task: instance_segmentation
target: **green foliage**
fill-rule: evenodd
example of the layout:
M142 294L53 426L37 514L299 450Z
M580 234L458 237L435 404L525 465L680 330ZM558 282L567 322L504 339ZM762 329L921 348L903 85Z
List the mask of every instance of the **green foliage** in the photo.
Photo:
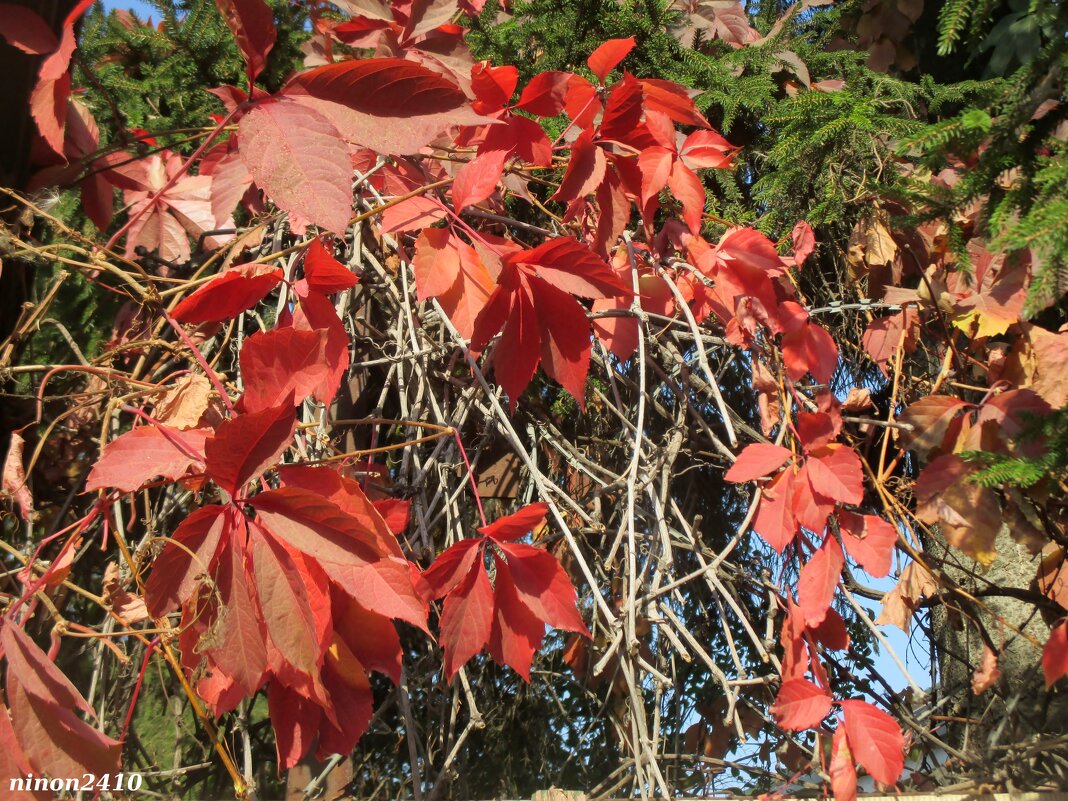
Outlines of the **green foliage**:
M1044 447L1042 454L1036 457L1016 456L973 451L963 453L964 458L983 465L982 469L971 476L971 481L985 487L997 487L1008 486L1028 489L1044 481L1056 482L1068 476L1068 406L1043 417L1032 417L1016 440L1019 444L1042 443Z
M137 19L129 28L119 16L95 6L85 20L81 34L75 81L92 89L84 96L99 124L109 132L108 142L125 135L128 128L143 128L153 133L202 128L210 123L210 115L222 112L222 104L206 89L227 84L246 88L243 63L233 38L212 0L151 0L160 13L156 26ZM268 91L277 89L302 58L300 47L308 35L304 30L307 14L301 5L271 0L279 35L260 82ZM183 136L163 137L159 143L177 145Z
M1016 64L1013 74L970 85L968 103L926 126L900 142L898 153L915 155L932 168L949 160L966 163L958 183L948 192L922 190L920 199L928 218L940 217L949 220L979 203L978 233L991 239L997 249L1031 249L1035 257L1034 276L1024 313L1031 316L1057 302L1068 288L1068 228L1068 169L1065 165L1064 129L1068 122L1068 110L1063 102L1063 75L1068 63L1068 6L1062 2L1033 2L1014 0L1006 8L988 1L952 0L944 5L939 19L940 52L950 53L965 41L969 43L968 58L987 58L988 74L1004 75ZM979 36L992 23L988 37L979 42Z

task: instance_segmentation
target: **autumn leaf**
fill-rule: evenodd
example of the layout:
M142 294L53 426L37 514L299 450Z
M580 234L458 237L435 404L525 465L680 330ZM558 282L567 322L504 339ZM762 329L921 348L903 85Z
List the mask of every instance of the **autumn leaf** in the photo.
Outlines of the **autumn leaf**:
M277 405L286 400L297 406L308 397L316 393L329 378L332 368L325 355L328 334L326 330L303 331L292 328L279 328L255 334L244 341L240 354L240 365L245 391L240 401L241 409L246 412L258 412ZM322 402L329 402L332 397L316 397Z
M771 711L777 723L781 728L791 731L800 731L818 726L831 710L832 700L828 693L811 682L801 677L784 681L774 703L771 707Z
M1048 640L1043 649L1042 658L1042 665L1047 689L1051 687L1061 678L1068 673L1068 621L1062 619L1052 629Z
M807 563L803 565L798 581L798 604L802 611L806 624L811 627L816 627L822 623L832 600L844 565L844 557L840 546L833 536L828 535L821 546Z
M252 308L282 281L282 271L277 268L239 268L225 272L185 298L173 311L173 317L180 322L193 324L228 320Z
M145 584L145 600L152 617L159 618L177 609L195 595L196 588L203 578L210 579L220 544L229 539L230 513L222 506L206 506L195 510L184 519L170 535L164 548L152 563L152 570Z
M835 731L832 741L832 749L829 773L835 801L856 801L857 793L857 778L853 755L849 747L845 727L840 725Z
M202 469L204 465L206 444L212 432L202 429L194 429L183 431L166 426L149 424L136 428L117 437L107 444L89 474L85 489L89 491L111 487L124 492L133 492L158 475L174 482L192 469Z
M288 398L276 406L234 417L219 425L214 435L205 443L206 473L231 496L235 496L245 483L259 476L264 471L275 464L290 445L296 426L293 402Z
M785 464L794 455L789 449L773 444L755 443L747 446L739 455L737 459L724 476L725 480L737 483L743 483L772 474Z
M334 122L316 109L283 96L257 105L241 118L239 125L240 154L254 180L280 208L339 235L344 235L352 210L351 179L347 170L339 170L337 165L349 163L349 149Z
M325 295L333 294L354 287L359 279L352 271L339 262L325 246L319 237L313 240L305 251L303 260L304 274L308 290Z
M250 84L267 66L267 57L277 39L271 8L262 0L216 0L217 7L233 33L247 64L247 73Z
M441 641L445 654L445 675L450 680L467 661L480 652L489 640L493 622L493 591L483 563L479 561L461 582L449 593L444 602L440 621Z
M903 770L905 739L898 725L888 714L861 700L846 700L840 702L844 715L844 725L850 748L859 763L876 781L886 785L895 785Z

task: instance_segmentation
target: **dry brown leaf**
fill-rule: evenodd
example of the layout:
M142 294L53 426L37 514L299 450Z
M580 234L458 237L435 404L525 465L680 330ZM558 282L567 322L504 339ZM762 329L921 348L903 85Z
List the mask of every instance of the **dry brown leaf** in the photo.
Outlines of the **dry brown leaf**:
M177 429L183 430L196 427L210 404L212 387L208 378L198 374L189 374L184 376L162 394L155 407L155 416L158 421Z

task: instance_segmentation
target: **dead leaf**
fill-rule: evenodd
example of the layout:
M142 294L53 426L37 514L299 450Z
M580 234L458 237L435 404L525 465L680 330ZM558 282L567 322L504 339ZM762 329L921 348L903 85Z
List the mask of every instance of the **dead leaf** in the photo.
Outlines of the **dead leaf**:
M197 374L187 374L181 378L161 395L155 406L155 416L160 422L181 430L195 428L209 406L212 388L209 379L205 376Z

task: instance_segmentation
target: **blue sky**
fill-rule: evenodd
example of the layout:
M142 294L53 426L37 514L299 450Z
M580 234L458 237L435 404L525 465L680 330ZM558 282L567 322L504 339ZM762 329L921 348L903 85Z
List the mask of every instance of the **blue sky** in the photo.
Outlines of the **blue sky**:
M148 3L141 0L103 0L104 7L109 10L114 9L128 9L137 13L139 17L144 18L150 15L158 19L160 14Z

